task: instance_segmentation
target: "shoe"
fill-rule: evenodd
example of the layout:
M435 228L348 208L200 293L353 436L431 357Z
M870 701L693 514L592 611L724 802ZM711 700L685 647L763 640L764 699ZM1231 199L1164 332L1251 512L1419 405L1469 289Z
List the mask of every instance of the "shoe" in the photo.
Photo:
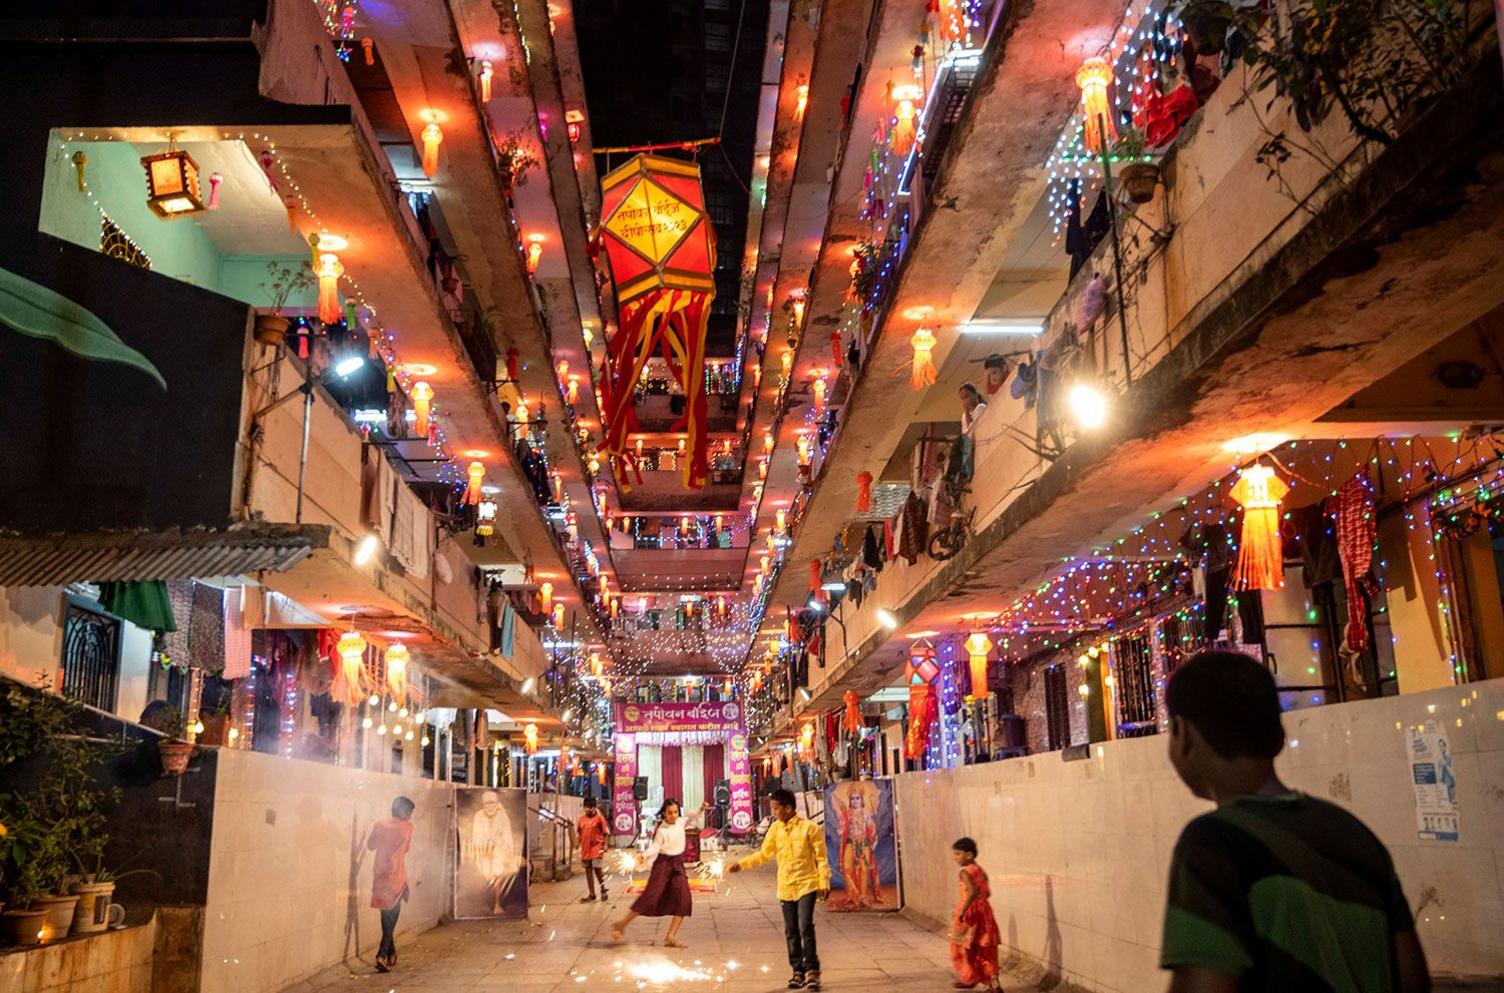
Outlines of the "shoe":
M580 898L580 903L585 903L596 902L597 898L593 895L589 895L584 897Z
M817 991L821 990L820 973L816 970L811 970L805 974L804 988Z
M385 958L381 956L377 956L375 963L375 967L379 973L386 973L390 971L390 968Z
M602 901L609 900L609 892L604 888L602 888L600 897Z
M787 984L787 989L799 989L805 987L805 975L801 972L794 972Z

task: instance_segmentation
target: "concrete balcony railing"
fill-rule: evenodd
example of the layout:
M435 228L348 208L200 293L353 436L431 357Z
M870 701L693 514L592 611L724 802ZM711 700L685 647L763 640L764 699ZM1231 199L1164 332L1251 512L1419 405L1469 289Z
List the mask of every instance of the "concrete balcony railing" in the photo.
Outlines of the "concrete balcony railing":
M941 599L963 587L985 585L997 607L1061 559L1112 533L1112 526L1180 495L1188 476L1226 463L1220 443L1254 432L1300 431L1351 393L1492 306L1499 285L1449 247L1446 238L1480 238L1478 223L1498 184L1447 186L1499 157L1498 141L1480 137L1483 117L1500 102L1497 57L1489 58L1468 76L1469 101L1445 95L1410 119L1390 147L1359 143L1335 114L1311 132L1333 161L1293 156L1275 181L1255 158L1269 131L1297 128L1288 104L1253 107L1240 69L1227 79L1181 133L1162 164L1164 182L1151 202L1127 212L1121 226L1129 361L1125 362L1110 240L1103 242L1051 311L1038 348L1047 353L1074 334L1085 357L1074 372L1111 396L1110 423L1096 435L1062 426L1064 455L1050 462L1029 450L1039 431L1039 409L998 393L976 427L976 472L967 504L976 508L976 537L954 560L889 563L860 609L842 608L847 640L835 629L826 669L811 668L811 702L796 702L794 710L829 708L851 683L874 688L894 673L875 660L857 673L857 663L894 634L878 621L878 609L891 610L906 630L962 623L966 605L946 610ZM1090 322L1081 321L1082 297L1098 272L1107 278L1108 306ZM1449 216L1427 205L1449 197L1466 207ZM1386 308L1368 309L1375 293L1389 294Z

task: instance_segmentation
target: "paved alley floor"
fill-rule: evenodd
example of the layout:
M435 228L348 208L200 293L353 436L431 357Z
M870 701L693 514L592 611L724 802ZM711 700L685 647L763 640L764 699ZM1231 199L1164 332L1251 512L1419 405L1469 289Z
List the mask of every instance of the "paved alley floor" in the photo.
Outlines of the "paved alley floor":
M399 966L389 974L377 974L369 957L323 973L289 989L288 993L402 993L478 993L562 993L568 991L638 990L647 993L663 990L745 993L783 990L789 973L772 870L768 869L720 879L717 893L695 893L694 912L680 932L686 949L664 948L661 941L668 919L638 919L628 930L622 946L610 944L610 922L624 914L632 899L617 879L610 904L577 902L585 892L583 878L533 886L530 920L502 922L455 922L399 941ZM898 914L827 913L820 908L816 920L824 989L835 991L925 991L950 989L952 981L945 938ZM1011 991L1035 990L1022 976L1004 974L1004 987Z

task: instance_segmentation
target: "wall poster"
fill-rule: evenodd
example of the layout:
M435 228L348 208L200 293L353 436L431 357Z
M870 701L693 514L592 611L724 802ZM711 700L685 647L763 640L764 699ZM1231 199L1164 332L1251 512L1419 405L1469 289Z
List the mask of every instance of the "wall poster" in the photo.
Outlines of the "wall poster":
M458 786L455 803L458 860L454 888L454 916L458 919L527 917L528 908L527 811L525 790Z
M1406 742L1415 802L1419 837L1424 840L1458 842L1460 833L1460 815L1456 800L1456 783L1453 759L1444 728L1436 721L1432 720L1418 725L1411 725L1406 728Z
M824 823L827 851L832 873L831 890L826 906L830 911L896 911L901 904L898 882L892 782L887 780L858 780L826 785L824 797Z

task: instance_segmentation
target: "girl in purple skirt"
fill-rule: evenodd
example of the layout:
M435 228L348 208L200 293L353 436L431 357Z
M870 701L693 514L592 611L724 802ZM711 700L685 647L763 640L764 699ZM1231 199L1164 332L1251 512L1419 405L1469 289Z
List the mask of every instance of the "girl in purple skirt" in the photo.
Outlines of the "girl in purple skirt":
M657 917L672 916L664 942L665 947L684 948L677 936L685 918L692 914L692 897L684 862L687 823L703 815L703 809L687 818L681 817L679 803L673 799L667 799L660 810L660 819L645 857L651 862L650 875L644 891L633 904L627 916L614 925L612 931L613 942L621 943L626 926L637 916Z

